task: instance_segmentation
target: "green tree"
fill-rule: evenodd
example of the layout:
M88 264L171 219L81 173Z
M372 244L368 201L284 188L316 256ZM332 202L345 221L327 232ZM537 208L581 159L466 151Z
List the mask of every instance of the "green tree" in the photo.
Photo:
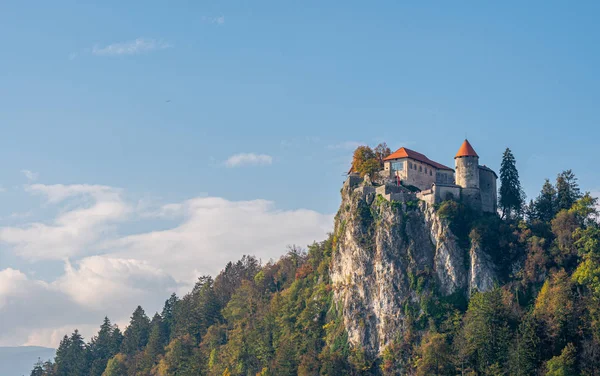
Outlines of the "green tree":
M103 376L127 376L126 358L124 354L118 353L108 361L106 368L102 375Z
M545 376L576 376L577 374L575 367L576 357L576 349L572 343L568 343L562 351L560 355L554 357L547 362L546 367L547 371Z
M105 317L97 336L92 338L89 346L89 350L91 362L90 375L93 376L101 376L105 369L108 361L111 357L115 355L117 350L113 344L113 333L114 329L108 317Z
M156 312L150 324L150 331L147 345L144 350L140 367L145 374L149 374L153 366L158 363L159 357L162 353L167 341L167 337L164 324L160 315Z
M485 293L475 293L471 298L468 309L465 315L461 334L464 354L467 360L474 365L476 370L482 372L496 363L502 365L506 363L511 336L509 324L510 320L510 311L505 304L502 290L498 288Z
M508 147L503 154L500 171L500 177L499 206L502 212L503 218L510 218L514 215L521 215L525 200L525 196L520 184L519 175L516 165L516 160L511 150Z
M126 328L122 344L122 352L127 355L132 355L141 350L146 346L148 340L150 325L150 321L141 306L138 306L132 315L129 326Z
M561 270L553 274L544 284L535 302L533 313L537 320L544 325L544 331L552 343L560 349L563 345L568 333L575 327L569 327L576 324L574 321L575 309L572 290L572 284L569 277L565 271Z
M448 375L452 374L452 367L450 347L448 343L447 335L433 332L429 332L423 336L420 346L417 351L416 372L417 376L438 375Z
M174 311L177 304L179 300L175 293L172 294L165 302L163 309L161 313L161 317L163 322L165 331L167 338L171 339L171 333L175 324Z
M30 376L44 376L43 363L39 357L38 360L35 364L30 374Z
M80 333L76 329L70 337L64 336L57 351L56 360L56 371L59 376L78 376L86 374L88 370L88 366L87 347Z
M559 173L556 180L557 200L557 206L558 210L566 210L570 209L575 202L582 197L580 189L577 182L577 179L571 169Z
M165 354L158 365L157 370L157 375L162 376L194 376L199 374L199 370L194 368L194 363L191 361L194 356L194 340L189 334L182 337L173 339L166 348Z
M519 376L535 375L539 365L540 351L540 339L537 334L537 324L533 315L529 313L524 317L517 330L510 355L509 363L510 365L510 375Z
M557 191L547 178L546 179L539 196L536 199L534 203L534 210L536 218L544 222L549 222L553 219L557 212L558 205L557 198Z

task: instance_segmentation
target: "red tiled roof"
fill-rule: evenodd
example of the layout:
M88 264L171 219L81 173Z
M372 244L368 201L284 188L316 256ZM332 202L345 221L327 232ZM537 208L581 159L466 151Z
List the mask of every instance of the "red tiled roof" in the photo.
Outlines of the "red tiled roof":
M416 160L429 165L438 169L447 170L454 170L451 168L431 160L424 155L415 151L402 147L384 159L384 161L399 159L404 158L408 158Z
M474 149L469 142L465 138L465 140L458 151L455 157L455 158L460 157L464 157L469 156L478 157L478 156Z

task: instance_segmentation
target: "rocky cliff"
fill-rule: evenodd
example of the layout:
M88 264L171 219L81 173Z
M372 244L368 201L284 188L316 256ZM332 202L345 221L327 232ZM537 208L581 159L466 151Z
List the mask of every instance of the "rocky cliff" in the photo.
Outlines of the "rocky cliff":
M452 233L448 221L440 217L433 208L418 200L409 191L390 194L400 201L389 201L367 181L358 184L348 181L342 189L342 200L335 224L335 248L331 268L331 277L334 288L334 297L342 313L350 344L372 355L378 355L407 328L409 313L423 310L433 294L443 297L461 296L466 297L475 290L486 291L493 287L495 279L494 266L479 244L473 241L468 249L460 248L458 238Z

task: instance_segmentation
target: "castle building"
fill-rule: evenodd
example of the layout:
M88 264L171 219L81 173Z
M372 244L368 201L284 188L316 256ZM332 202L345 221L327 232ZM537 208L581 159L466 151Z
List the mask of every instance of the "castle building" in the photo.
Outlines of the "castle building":
M402 147L384 159L384 169L381 173L382 177L399 185L415 187L420 191L416 194L418 198L431 204L436 204L449 199L459 200L477 210L481 210L485 212L497 212L497 204L496 173L488 167L479 165L479 157L466 138L455 156L455 169L431 160L421 153Z

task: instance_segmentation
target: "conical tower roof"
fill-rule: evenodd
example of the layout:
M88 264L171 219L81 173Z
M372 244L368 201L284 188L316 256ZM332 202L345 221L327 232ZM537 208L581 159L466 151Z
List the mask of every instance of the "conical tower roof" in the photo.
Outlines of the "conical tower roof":
M457 153L455 157L455 158L462 157L478 157L478 156L474 149L468 141L469 140L465 139Z

